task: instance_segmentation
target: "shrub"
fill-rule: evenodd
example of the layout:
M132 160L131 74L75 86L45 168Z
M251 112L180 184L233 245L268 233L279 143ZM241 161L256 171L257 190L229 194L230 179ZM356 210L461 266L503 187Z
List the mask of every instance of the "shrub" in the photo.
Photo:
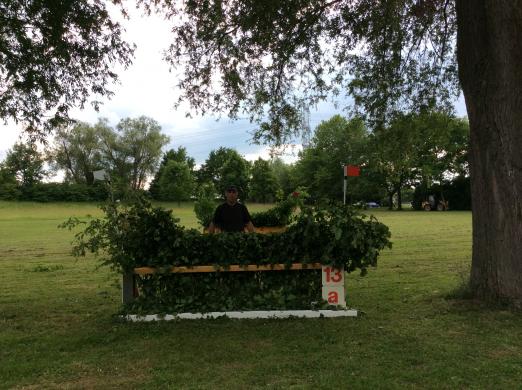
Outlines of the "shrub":
M240 310L248 308L281 308L310 306L320 295L320 277L311 270L286 272L196 274L179 276L164 272L172 266L214 265L225 268L231 264L249 264L266 265L282 263L288 266L295 262L308 264L318 262L344 268L349 272L359 269L363 275L368 267L376 265L379 252L390 244L388 228L371 217L367 217L346 206L333 205L317 210L306 208L286 231L280 234L232 233L205 235L194 229L186 229L178 225L171 212L158 207L153 207L145 199L128 206L109 204L102 207L107 218L91 220L83 231L77 234L73 253L78 257L90 252L102 256L102 263L122 272L131 272L136 267L149 266L158 268L158 273L141 279L139 283L143 294L129 310L180 310ZM84 222L72 219L63 225L71 228Z
M200 191L198 199L194 205L194 211L199 224L205 228L209 226L211 221L212 221L216 205L214 199L214 192L212 186L204 186Z
M276 206L268 210L261 212L252 213L251 217L254 226L259 227L266 227L285 226L290 223L293 211L299 206L303 206L303 201L307 198L307 194L301 191L295 191L286 198L277 203Z
M102 183L89 186L84 184L54 183L37 183L30 186L20 186L16 184L7 184L0 186L0 199L7 200L18 200L44 202L67 201L81 202L82 201L103 201L107 199L108 195L108 188Z
M18 200L22 197L22 193L18 185L13 183L2 183L0 186L0 200Z

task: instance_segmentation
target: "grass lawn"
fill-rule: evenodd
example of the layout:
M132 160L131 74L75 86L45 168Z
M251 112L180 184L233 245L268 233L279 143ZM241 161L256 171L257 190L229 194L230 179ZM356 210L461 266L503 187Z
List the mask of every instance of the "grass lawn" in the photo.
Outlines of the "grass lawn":
M347 278L347 298L350 306L363 312L358 318L269 320L211 320L140 324L122 322L113 316L120 306L119 277L104 268L97 268L93 257L78 261L69 256L72 234L56 227L70 216L85 217L100 214L94 204L47 204L0 202L0 264L2 268L0 291L0 388L96 388L100 389L121 388L352 388L449 388L520 389L522 382L522 314L499 308L485 307L475 302L446 298L461 282L469 267L471 252L471 214L467 212L405 212L371 211L391 228L394 246L380 257L379 266L363 278L353 274ZM191 204L165 204L186 226L197 227ZM249 205L250 211L261 210L263 206Z

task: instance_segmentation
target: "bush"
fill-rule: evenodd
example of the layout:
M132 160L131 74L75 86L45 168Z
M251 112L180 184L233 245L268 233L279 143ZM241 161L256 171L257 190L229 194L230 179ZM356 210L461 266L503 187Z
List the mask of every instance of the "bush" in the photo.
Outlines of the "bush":
M303 201L308 196L303 192L295 191L286 198L277 203L275 207L263 212L252 213L251 217L254 226L259 227L267 227L286 226L290 222L292 214L296 207L303 206Z
M142 295L128 310L172 310L176 311L237 310L256 308L303 308L303 302L307 302L304 308L308 308L320 295L320 277L313 274L313 270L299 271L253 273L172 275L166 271L172 266L214 265L225 268L231 264L249 264L266 265L283 263L288 267L295 262L308 264L318 262L344 268L349 272L359 269L363 275L368 267L376 265L379 252L390 244L388 228L371 217L362 216L349 207L334 205L318 210L306 208L286 231L278 234L226 233L207 235L193 229L188 230L178 225L171 212L158 207L153 207L147 201L142 200L127 207L109 204L102 207L107 218L91 220L83 231L77 234L73 253L77 256L83 256L89 251L102 256L102 263L123 273L130 272L136 267L148 266L157 268L159 273L140 279ZM63 225L71 228L84 222L72 219Z
M37 183L30 186L23 187L16 184L7 184L0 186L0 199L5 200L17 200L43 202L70 201L78 202L87 201L102 201L107 200L109 193L107 187L101 183L90 186L83 184L53 183Z
M209 185L203 187L200 191L199 197L194 206L194 210L197 219L199 223L203 228L207 228L212 220L216 206L214 199L214 194L213 187Z
M293 271L228 273L224 272L191 274L150 275L139 279L137 284L141 295L131 304L125 308L124 312L131 313L154 313L163 312L167 313L192 312L228 311L237 310L259 310L321 308L321 270Z
M251 214L252 222L255 227L268 227L285 226L289 223L292 212L294 208L292 205L286 202L281 202L275 207L266 211L253 213Z
M21 198L22 194L21 190L17 184L9 183L4 183L0 185L0 200L18 200Z
M96 182L92 185L69 183L38 183L24 187L17 184L8 183L0 185L0 200L15 200L45 202L103 202L112 197L108 185L102 182ZM144 190L131 190L113 189L112 198L132 201L137 198L150 197L150 194Z

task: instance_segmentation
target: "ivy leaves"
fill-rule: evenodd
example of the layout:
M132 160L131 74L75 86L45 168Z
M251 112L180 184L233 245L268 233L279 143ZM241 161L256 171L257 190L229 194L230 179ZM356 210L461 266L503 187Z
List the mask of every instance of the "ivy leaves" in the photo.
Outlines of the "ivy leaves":
M138 279L138 287L140 294L135 301L124 309L128 313L164 313L224 311L235 310L260 310L318 308L322 301L321 292L321 279L320 270L297 271L227 273L223 272L196 274L160 274L150 275Z
M164 267L169 266L189 266L213 264L226 267L231 264L289 264L299 262L306 263L319 262L345 268L349 272L358 269L365 273L367 267L376 265L378 255L382 249L391 246L389 241L390 233L387 227L373 218L367 218L348 207L337 205L326 206L319 209L304 207L285 232L274 234L223 233L214 235L207 235L193 229L186 229L179 225L168 210L153 206L142 198L129 206L110 204L103 207L106 218L91 220L81 232L77 233L73 253L77 256L83 256L88 251L102 256L103 263L121 271L128 271L140 266ZM64 227L72 228L82 222L71 220Z
M304 192L302 193L295 191L286 198L277 203L276 206L268 210L251 214L252 222L256 227L272 227L285 226L291 222L292 213L297 206L302 207L304 199L309 195Z
M348 207L340 205L330 205L318 209L302 207L301 212L284 232L275 234L238 233L202 234L197 230L183 228L168 210L152 206L148 201L141 199L128 206L109 204L103 207L105 218L92 219L77 235L73 251L74 256L84 256L88 251L102 256L102 263L122 272L132 272L133 268L143 266L155 267L159 272L137 279L141 295L128 309L135 312L156 311L180 312L185 311L196 311L311 308L314 301L317 306L321 301L321 278L317 270L265 272L219 272L207 274L169 274L168 269L173 266L213 265L226 268L232 264L255 264L262 265L318 262L344 268L348 273L358 269L364 274L369 266L375 266L381 249L392 246L389 241L390 233L387 227L372 217L367 218ZM86 223L76 219L71 219L61 226L71 229Z

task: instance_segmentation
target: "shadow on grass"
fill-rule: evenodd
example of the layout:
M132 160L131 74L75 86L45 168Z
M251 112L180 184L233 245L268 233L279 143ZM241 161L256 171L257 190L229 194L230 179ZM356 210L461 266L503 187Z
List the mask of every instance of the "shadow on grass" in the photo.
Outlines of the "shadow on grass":
M474 300L475 297L472 291L470 281L470 265L466 265L461 268L457 271L458 277L458 285L443 297L447 300Z
M501 311L522 312L522 307L518 302L508 298L490 296L477 294L471 287L470 274L470 265L458 272L459 281L456 287L446 294L444 298L452 303L461 310L467 307L470 311L488 309L494 311L500 310Z

